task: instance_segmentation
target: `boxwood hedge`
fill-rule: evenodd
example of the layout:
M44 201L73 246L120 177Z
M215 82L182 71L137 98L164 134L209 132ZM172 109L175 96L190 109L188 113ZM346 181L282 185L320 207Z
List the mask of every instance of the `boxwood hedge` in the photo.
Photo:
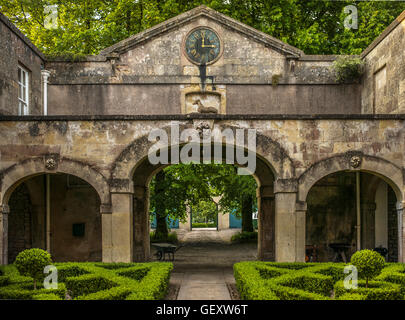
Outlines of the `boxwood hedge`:
M358 289L345 289L343 283L343 279L348 275L344 273L345 263L282 263L251 261L249 262L242 262L234 264L234 274L238 290L242 299L251 300L329 300L333 299L340 300L393 300L404 299L405 295L405 264L387 264L380 275L373 281L370 282L370 288L365 289L365 282L361 280L357 281L359 285Z
M170 274L173 267L171 263L151 262L153 263L54 263L58 271L58 289L46 289L40 288L33 291L32 278L21 276L13 265L5 266L1 267L0 284L0 299L35 300L64 300L67 296L73 299L80 300L120 300L124 299L131 300L161 299L166 296Z

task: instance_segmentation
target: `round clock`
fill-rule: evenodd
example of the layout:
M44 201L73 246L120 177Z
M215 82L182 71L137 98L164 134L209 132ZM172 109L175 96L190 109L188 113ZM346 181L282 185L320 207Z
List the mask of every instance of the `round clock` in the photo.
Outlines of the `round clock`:
M193 30L186 36L185 41L185 52L187 57L191 62L202 65L206 64L210 64L216 61L219 57L221 53L221 42L219 37L216 32L209 28L205 27L201 27Z

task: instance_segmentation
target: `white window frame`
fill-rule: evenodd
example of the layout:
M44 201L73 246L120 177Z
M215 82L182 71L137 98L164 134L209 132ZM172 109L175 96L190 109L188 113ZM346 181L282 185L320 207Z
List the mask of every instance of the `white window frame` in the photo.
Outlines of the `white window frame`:
M22 116L27 115L29 115L29 102L30 98L29 94L30 80L30 75L29 71L20 65L18 67L18 115Z

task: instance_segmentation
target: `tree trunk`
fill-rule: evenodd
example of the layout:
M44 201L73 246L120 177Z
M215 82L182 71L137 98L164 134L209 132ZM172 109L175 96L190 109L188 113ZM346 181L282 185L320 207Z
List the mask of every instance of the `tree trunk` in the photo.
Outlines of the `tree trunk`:
M253 200L251 196L247 196L243 196L242 201L242 232L253 232L253 221L252 217L253 209Z
M155 236L157 237L166 239L168 236L168 230L166 218L167 216L164 200L164 196L158 197L159 201L156 202L156 229ZM156 180L156 186L155 191L157 195L160 193L164 194L164 186L163 182L165 179L165 174L163 170L161 170L161 171L157 173L155 178Z

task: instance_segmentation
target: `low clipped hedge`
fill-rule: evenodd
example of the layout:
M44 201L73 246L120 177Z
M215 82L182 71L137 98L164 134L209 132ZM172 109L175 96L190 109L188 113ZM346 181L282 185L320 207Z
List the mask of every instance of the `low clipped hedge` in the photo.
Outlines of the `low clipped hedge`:
M79 300L142 300L163 299L167 292L170 275L173 266L171 263L151 262L153 263L54 263L58 271L58 289L41 289L33 290L32 278L20 276L13 265L3 267L1 277L4 285L0 285L0 299L27 300L64 300L67 293L72 299Z
M58 289L44 289L44 288L33 290L33 285L25 283L17 284L6 286L0 288L0 299L13 300L32 300L36 295L46 296L50 294L56 295L60 299L65 299L66 291L66 287L64 283L59 283Z
M334 287L335 291L335 297L339 297L348 294L358 294L364 296L366 300L403 300L404 297L401 291L400 285L392 283L380 281L369 281L367 289L365 280L358 280L358 289L346 289L342 281L337 282Z
M369 288L365 288L365 280L358 280L358 289L345 289L343 283L345 276L344 269L347 264L341 263L282 263L251 261L249 262L242 262L234 264L234 274L238 290L242 299L247 300L329 300L333 299L338 300L401 300L405 298L405 264L387 264L380 275L373 281L369 281Z

